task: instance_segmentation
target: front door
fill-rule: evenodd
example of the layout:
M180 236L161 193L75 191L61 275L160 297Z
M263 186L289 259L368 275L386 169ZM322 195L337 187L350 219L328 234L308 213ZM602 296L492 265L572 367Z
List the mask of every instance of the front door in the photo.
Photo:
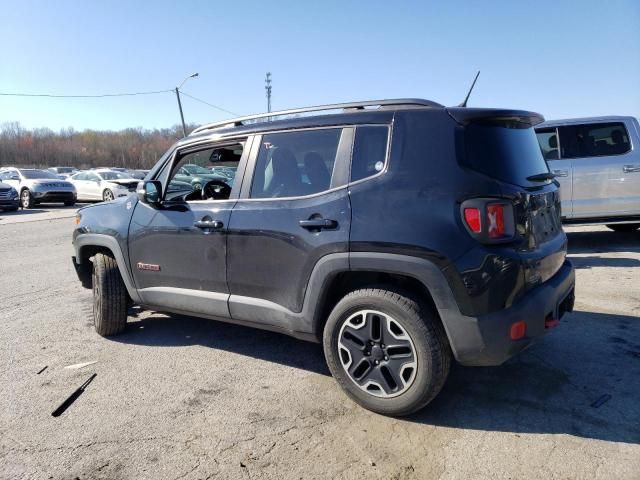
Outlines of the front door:
M253 140L255 153L247 170L247 179L243 184L241 196L232 213L228 243L228 280L230 291L229 309L233 319L260 322L291 329L296 327L287 323L292 314L301 312L306 288L312 271L319 259L328 254L347 251L351 216L347 187L349 154L351 147L352 129L330 128L312 130L266 134Z
M234 179L213 179L195 190L191 184L175 179L177 173L184 164L195 164L205 168L227 166L241 172L243 168L238 168L245 160L246 138L177 152L154 179L163 182L163 203L156 207L140 202L136 205L129 230L129 246L131 269L143 303L150 306L171 311L218 317L228 317L228 289L226 279L227 236L231 211L236 201L241 180L240 174Z
M636 214L640 212L638 205L640 201L640 175L634 176L625 167L633 157L628 133L623 122L606 122L559 127L561 150L561 158L571 160L573 167L573 218L609 217Z

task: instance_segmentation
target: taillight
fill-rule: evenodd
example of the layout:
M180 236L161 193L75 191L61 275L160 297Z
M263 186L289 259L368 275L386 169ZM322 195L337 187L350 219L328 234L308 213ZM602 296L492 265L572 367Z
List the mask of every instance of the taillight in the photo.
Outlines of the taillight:
M505 204L489 204L486 208L487 212L488 228L488 236L493 239L500 238L505 236L505 229L504 214Z
M464 218L468 227L475 233L481 233L481 225L480 210L476 208L464 208Z
M509 203L495 199L473 198L462 203L461 210L464 224L470 234L479 241L487 243L498 243L511 240L514 236L515 232L515 220L513 206Z

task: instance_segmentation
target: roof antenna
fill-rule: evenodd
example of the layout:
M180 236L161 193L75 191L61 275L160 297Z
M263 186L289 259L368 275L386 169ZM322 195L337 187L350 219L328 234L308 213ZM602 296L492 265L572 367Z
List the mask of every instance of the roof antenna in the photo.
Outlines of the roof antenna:
M466 107L467 105L468 100L472 91L479 76L480 72L481 71L478 71L470 88L464 100L461 104L458 105L458 107Z

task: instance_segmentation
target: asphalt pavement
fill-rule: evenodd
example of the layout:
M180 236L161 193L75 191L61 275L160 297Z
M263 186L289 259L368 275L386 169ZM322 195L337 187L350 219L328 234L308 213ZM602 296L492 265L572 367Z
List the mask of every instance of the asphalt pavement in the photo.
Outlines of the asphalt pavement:
M345 397L328 373L320 346L271 333L197 318L131 310L126 332L106 340L93 332L90 291L80 287L70 261L74 208L43 208L38 212L0 213L0 478L15 479L166 479L242 478L257 479L371 478L388 479L640 479L640 234L619 234L603 228L569 228L570 256L577 268L576 312L564 317L559 327L518 357L497 368L466 368L455 366L441 395L423 411L404 419L387 418L362 409ZM74 394L75 401L65 406L65 400Z

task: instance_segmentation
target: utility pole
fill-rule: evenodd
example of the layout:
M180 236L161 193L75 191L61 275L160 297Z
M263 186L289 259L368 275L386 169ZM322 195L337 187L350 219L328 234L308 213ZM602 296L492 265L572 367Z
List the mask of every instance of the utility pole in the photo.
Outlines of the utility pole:
M180 97L179 90L185 84L188 79L198 77L200 75L197 73L193 73L193 74L185 78L181 84L177 87L175 87L175 91L177 99L180 114L182 126L183 133L183 137L186 137L186 128L181 101Z
M271 82L271 73L267 71L265 81L265 86L267 101L267 112L270 113L271 111L271 93L272 89Z
M183 133L183 137L186 137L186 128L182 107L178 87L176 87L175 90L176 95L180 114L182 126Z

